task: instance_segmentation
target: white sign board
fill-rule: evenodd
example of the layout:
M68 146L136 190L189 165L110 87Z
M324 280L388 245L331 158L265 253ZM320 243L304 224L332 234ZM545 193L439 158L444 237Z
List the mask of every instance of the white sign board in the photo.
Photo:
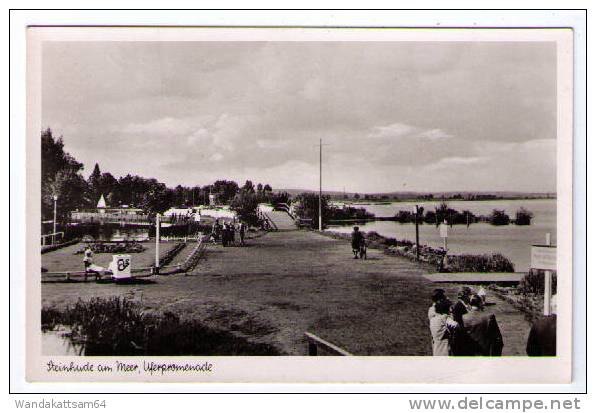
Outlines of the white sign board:
M531 252L531 268L544 270L548 270L557 271L557 261L556 246L533 245Z
M122 279L131 278L131 256L129 255L118 254L111 257L113 257L112 261L109 266L109 268L112 272L112 277L115 279Z
M442 223L439 225L439 229L440 237L443 238L447 238L448 236L448 225L444 223Z

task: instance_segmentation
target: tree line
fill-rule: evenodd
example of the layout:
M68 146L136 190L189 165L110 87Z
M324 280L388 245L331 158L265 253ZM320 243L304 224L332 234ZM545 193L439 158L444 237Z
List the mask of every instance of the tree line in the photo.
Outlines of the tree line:
M58 221L66 222L69 212L77 209L94 208L102 194L108 206L116 207L125 206L139 208L149 214L162 213L173 206L182 207L209 203L209 194L214 195L218 204L228 204L248 217L256 216L256 206L261 202L271 202L277 199L286 199L287 193L273 193L272 187L268 184L257 183L247 180L242 187L232 180L220 179L209 185L179 186L172 188L154 178L147 178L130 174L117 178L107 171L102 172L97 162L89 178L85 179L82 173L85 166L65 150L63 138L54 136L52 130L49 128L41 132L41 203L42 219L48 220L53 218L54 195L58 197Z

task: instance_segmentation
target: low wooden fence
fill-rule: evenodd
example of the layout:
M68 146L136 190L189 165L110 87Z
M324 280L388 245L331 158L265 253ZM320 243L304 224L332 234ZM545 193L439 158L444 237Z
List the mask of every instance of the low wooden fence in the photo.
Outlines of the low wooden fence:
M297 218L295 221L296 225L300 228L307 227L311 228L313 220L310 218Z
M207 237L204 237L197 242L197 244L190 253L185 260L185 261L180 264L180 269L183 273L192 270L196 266L206 247L206 243Z
M80 238L76 238L59 244L47 245L42 245L41 250L41 254L43 254L63 248L77 243L80 242Z

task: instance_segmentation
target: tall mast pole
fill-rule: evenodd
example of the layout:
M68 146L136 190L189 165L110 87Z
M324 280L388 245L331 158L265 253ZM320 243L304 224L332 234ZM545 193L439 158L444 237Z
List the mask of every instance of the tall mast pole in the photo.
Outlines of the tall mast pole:
M322 139L320 139L320 162L319 187L319 215L318 213L319 221L319 231L322 231Z

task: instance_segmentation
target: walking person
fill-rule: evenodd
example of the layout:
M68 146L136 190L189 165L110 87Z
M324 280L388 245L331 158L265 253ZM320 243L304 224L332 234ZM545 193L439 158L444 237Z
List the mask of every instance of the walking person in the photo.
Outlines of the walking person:
M230 223L228 228L229 230L229 243L233 246L237 245L236 244L236 228L234 224L232 223Z
M361 246L364 240L364 236L363 236L362 232L359 231L359 227L355 226L351 235L351 244L352 250L354 257L352 258L357 259L358 259L360 254Z
M222 236L222 245L223 247L227 247L228 246L229 234L228 223L226 222L225 221L223 225Z
M245 245L244 241L245 235L245 224L242 222L240 222L239 227L239 232L240 242L243 247Z
M215 244L219 241L220 229L219 221L220 220L216 219L212 226L212 230L211 237L214 244Z

